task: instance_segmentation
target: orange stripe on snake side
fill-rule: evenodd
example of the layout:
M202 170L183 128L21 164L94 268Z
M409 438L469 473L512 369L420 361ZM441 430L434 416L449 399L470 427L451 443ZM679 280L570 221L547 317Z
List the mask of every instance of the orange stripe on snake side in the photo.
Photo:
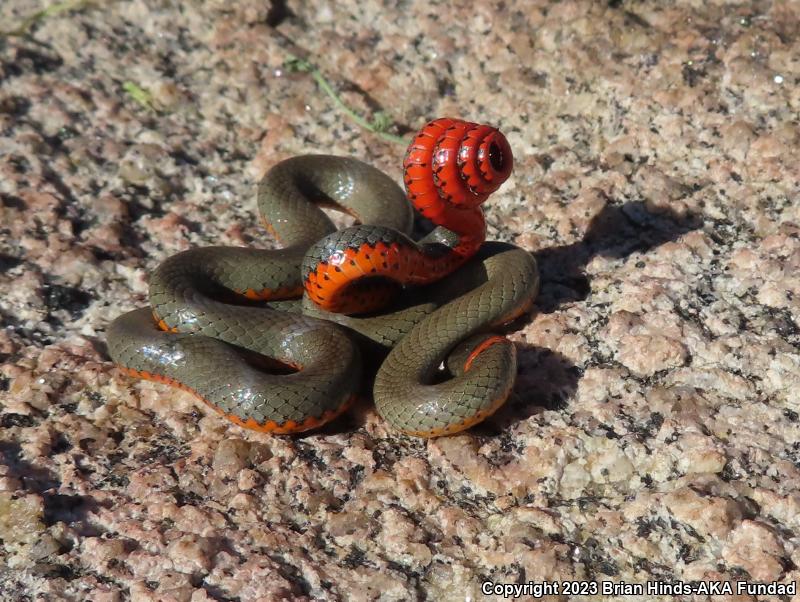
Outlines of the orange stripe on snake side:
M278 434L291 434L303 432L317 428L334 419L351 407L357 398L355 394L347 398L344 403L337 408L324 412L320 417L310 416L300 421L289 420L283 423L272 420L258 422L251 417L247 418L242 418L234 414L230 414L191 388L176 379L168 378L160 375L128 368L122 368L127 374L133 377L169 385L182 390L189 392L205 404L227 419L239 426L253 430Z

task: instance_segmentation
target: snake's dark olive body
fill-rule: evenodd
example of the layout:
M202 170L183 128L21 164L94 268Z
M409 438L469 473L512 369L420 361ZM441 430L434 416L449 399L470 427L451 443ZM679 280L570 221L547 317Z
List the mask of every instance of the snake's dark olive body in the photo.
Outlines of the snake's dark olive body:
M338 415L353 399L359 385L361 365L358 349L344 333L305 316L270 310L242 307L236 315L208 306L208 313L202 316L185 313L190 322L177 327L197 334L173 334L158 330L148 309L135 310L124 315L113 323L108 332L109 350L115 361L135 375L180 385L193 392L239 425L281 433L297 432L318 426ZM239 347L273 358L286 365L302 367L302 371L286 375L269 374L249 364Z
M378 411L390 423L403 425L403 430L423 437L458 432L482 420L496 410L507 398L516 377L516 357L514 345L507 338L485 333L488 327L500 325L513 319L528 309L532 298L538 291L538 278L531 276L537 273L535 261L528 251L500 243L486 243L480 252L481 256L451 276L470 290L424 318L407 333L391 351L379 370L374 384L374 394ZM446 364L454 377L439 384L431 384L435 370L448 356L455 346L464 341Z
M125 313L108 328L110 356L131 374L183 386L241 426L280 433L298 432L319 426L342 412L358 392L362 375L360 350L348 331L353 331L391 350L377 373L373 392L379 413L397 429L426 437L459 431L485 418L504 402L513 384L516 368L513 344L487 331L527 310L538 290L538 273L532 255L511 245L484 243L485 224L479 204L509 176L513 158L504 137L493 128L442 118L428 124L414 140L404 160L406 195L387 175L355 159L317 155L294 157L273 167L258 184L258 206L265 223L285 247L274 251L216 246L189 250L165 260L150 277L150 309ZM414 214L405 197L438 227L417 243L409 237ZM354 216L359 225L337 231L319 205L333 205ZM272 301L266 308L230 302L233 294ZM292 374L265 371L266 358L295 370ZM452 377L443 381L436 369L445 361ZM305 289L302 301L274 301L298 296Z

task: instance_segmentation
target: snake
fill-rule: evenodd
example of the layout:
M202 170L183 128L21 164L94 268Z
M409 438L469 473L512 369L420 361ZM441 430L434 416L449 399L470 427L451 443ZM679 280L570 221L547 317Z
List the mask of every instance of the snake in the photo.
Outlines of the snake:
M438 118L425 125L411 141L403 162L404 191L388 174L353 157L308 154L288 158L271 167L258 183L257 206L264 226L282 246L276 249L218 246L192 248L165 259L149 276L149 307L132 310L116 318L106 329L107 347L113 362L129 375L184 388L241 428L288 435L318 428L342 414L362 394L365 377L373 376L372 391L377 411L390 426L409 435L432 437L460 432L492 415L510 395L516 376L516 347L497 330L530 310L540 287L537 265L530 252L505 242L486 242L486 223L481 204L510 176L514 159L507 138L496 128L451 118ZM339 230L323 209L332 208L351 215L356 224ZM431 230L417 239L411 235L416 218ZM377 351L382 360L373 375L365 368Z

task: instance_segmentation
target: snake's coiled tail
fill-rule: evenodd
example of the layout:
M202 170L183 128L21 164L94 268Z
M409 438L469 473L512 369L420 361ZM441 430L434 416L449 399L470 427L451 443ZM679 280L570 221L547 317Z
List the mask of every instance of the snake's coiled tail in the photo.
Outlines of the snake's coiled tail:
M408 148L404 162L404 179L408 198L420 213L435 223L450 222L440 217L449 209L474 209L481 204L506 181L513 169L513 156L507 139L495 128L450 118L440 118L429 123L421 129Z

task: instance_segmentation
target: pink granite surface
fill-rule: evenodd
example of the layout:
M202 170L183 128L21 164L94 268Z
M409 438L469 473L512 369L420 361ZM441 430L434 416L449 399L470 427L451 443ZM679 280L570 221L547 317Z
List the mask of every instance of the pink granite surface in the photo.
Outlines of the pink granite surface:
M164 2L133 0L85 6L35 24L29 37L0 37L0 537L0 600L480 600L482 582L709 580L793 583L800 577L800 152L800 6L796 1L531 1ZM205 244L273 244L254 218L254 184L268 166L295 153L324 152L359 156L398 177L404 148L365 132L343 117L306 74L289 74L281 66L290 52L315 61L349 103L361 112L383 109L408 133L432 117L447 115L496 124L508 135L517 159L515 175L487 206L491 238L511 241L536 253L544 281L535 312L516 334L522 366L512 400L493 419L461 436L428 441L398 436L365 403L323 432L290 439L247 432L222 421L184 392L126 378L109 363L103 330L121 311L146 304L147 272L176 251ZM0 5L3 30L43 6L36 0L7 0ZM754 596L685 596L685 600L756 600ZM135 88L149 94L149 107L134 98Z

